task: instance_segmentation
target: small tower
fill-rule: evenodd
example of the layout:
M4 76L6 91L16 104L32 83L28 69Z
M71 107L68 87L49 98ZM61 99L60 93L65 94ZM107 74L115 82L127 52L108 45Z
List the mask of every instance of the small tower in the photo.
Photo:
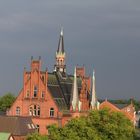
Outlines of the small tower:
M79 100L78 89L77 80L76 69L75 67L74 76L73 85L71 99L71 110L74 111L80 111L81 109L81 102Z
M96 94L95 87L95 71L93 69L93 76L92 81L92 85L91 98L91 108L94 109L96 108L97 104Z
M54 67L54 71L65 72L66 72L65 57L64 45L63 32L63 28L61 28L61 31L59 41L58 48L56 54L56 63Z

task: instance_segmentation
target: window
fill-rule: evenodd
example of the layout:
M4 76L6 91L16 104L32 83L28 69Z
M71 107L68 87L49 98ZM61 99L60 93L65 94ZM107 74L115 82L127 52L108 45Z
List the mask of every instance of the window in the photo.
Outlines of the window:
M32 128L35 129L35 128L34 124L31 124Z
M35 128L34 124L27 124L29 130L30 129L35 129L36 127Z
M31 106L29 109L29 115L32 116L33 114L33 108Z
M26 93L26 98L28 98L30 94L30 91L28 89Z
M34 86L34 97L37 97L37 93L38 91L37 86Z
M37 112L37 116L40 116L40 107L38 105Z
M42 90L41 97L42 98L44 98L45 94L44 90L43 92Z
M32 116L40 116L40 106L38 105L31 105L29 108L29 115Z
M63 61L61 60L60 59L61 65L63 65Z
M54 108L50 108L50 117L54 117Z
M18 115L19 117L20 113L20 107L16 107L16 115Z
M29 130L30 128L31 130L31 125L29 124L27 124Z
M128 112L130 112L130 108L128 106L127 111Z
M42 76L42 80L44 83L44 76Z
M38 132L39 132L39 125L37 123L36 127Z
M37 110L36 105L34 105L33 116L36 116L37 114Z

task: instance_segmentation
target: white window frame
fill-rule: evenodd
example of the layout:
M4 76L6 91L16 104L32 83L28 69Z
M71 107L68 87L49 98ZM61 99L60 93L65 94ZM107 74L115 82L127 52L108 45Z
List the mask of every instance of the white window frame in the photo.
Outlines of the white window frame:
M54 113L54 108L52 106L50 109L50 117L54 117L55 111Z
M20 107L18 105L16 108L16 115L19 116L20 114Z

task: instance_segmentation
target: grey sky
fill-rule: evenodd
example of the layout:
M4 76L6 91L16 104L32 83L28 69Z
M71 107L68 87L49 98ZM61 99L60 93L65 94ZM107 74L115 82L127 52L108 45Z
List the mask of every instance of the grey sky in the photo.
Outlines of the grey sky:
M140 0L88 0L84 1L78 0L73 0L69 1L63 0L40 0L42 1L34 0L16 0L8 1L2 0L0 3L0 96L9 91L14 93L17 95L22 87L23 73L23 68L26 66L28 70L30 67L30 57L34 55L34 58L42 57L43 64L42 68L48 67L49 71L52 71L55 60L55 52L57 48L60 31L60 27L64 26L64 42L67 55L67 71L73 74L74 66L78 64L86 66L87 74L92 74L93 66L96 71L96 90L98 98L129 98L133 97L137 99L140 99L140 49Z

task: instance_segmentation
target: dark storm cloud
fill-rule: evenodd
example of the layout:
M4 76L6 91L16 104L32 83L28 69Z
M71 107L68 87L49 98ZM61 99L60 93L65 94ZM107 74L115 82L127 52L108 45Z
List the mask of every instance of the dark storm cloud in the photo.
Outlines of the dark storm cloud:
M67 68L69 73L72 73L75 65L85 65L87 70L87 74L91 74L94 66L96 73L96 90L98 98L129 98L134 97L138 99L140 98L139 92L140 76L139 72L140 70L140 17L139 19L140 12L140 6L139 8L140 1L123 0L106 0L102 1L96 0L95 1L91 0L84 1L78 0L67 1L63 0L57 1L41 0L43 1L32 0L28 1L26 0L22 1L16 0L11 1L1 1L0 4L0 78L0 94L10 91L17 94L22 86L22 72L25 65L29 70L30 66L30 58L32 55L36 58L42 55L43 65L43 70L47 66L51 72L55 61L55 50L56 52L59 36L60 26L64 26L64 37L65 49L67 53Z

